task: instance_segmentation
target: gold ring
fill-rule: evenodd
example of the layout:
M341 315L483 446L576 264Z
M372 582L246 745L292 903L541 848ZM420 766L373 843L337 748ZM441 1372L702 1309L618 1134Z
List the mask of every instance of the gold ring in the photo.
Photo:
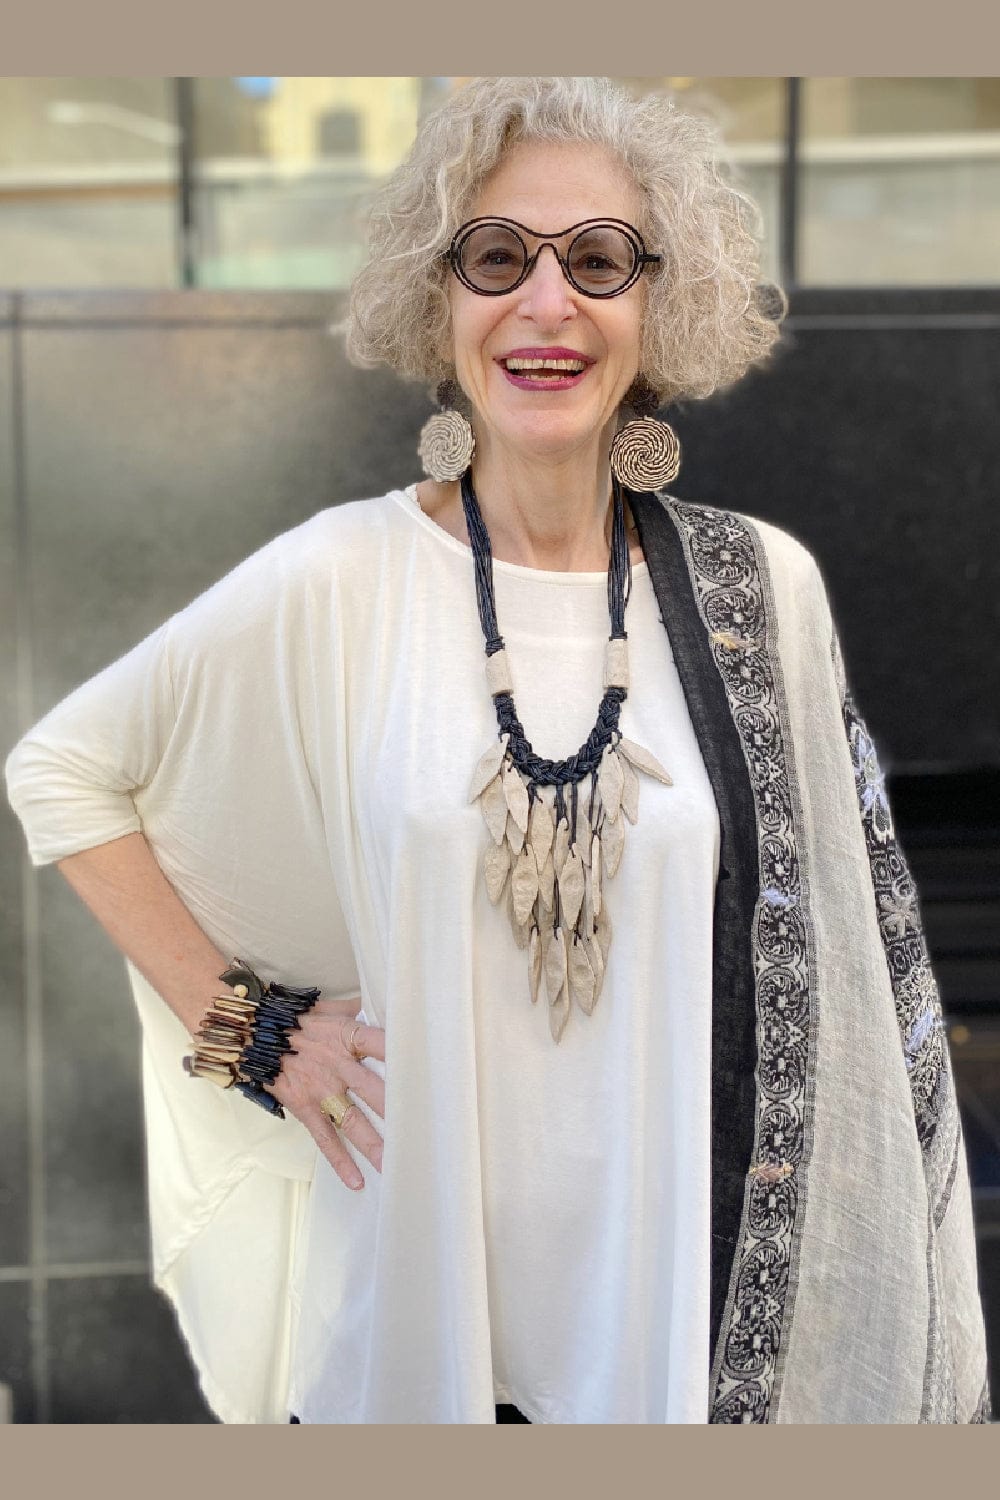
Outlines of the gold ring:
M352 1031L348 1039L344 1041L344 1030L350 1018L346 1018L342 1025L341 1031L342 1039L346 1049L352 1056L358 1060L362 1058L363 1054L356 1050L354 1043L355 1038L358 1030L363 1029L364 1023L355 1020Z
M341 1128L348 1113L355 1107L351 1100L343 1093L328 1095L320 1101L320 1110L329 1117L337 1128Z

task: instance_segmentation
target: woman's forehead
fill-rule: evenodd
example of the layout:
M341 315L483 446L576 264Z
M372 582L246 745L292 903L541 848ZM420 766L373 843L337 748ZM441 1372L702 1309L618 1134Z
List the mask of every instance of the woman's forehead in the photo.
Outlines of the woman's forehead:
M468 217L493 214L513 218L540 232L554 232L585 218L604 216L622 218L634 223L641 209L639 192L628 170L609 149L587 143L521 142L515 143L480 188Z

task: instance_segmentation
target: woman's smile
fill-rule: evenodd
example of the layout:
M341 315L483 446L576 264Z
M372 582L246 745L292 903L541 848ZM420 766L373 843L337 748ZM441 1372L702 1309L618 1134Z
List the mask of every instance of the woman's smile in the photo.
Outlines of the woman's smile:
M561 347L521 348L496 359L510 383L521 389L533 391L570 389L581 383L590 367L595 363L594 359L575 350Z

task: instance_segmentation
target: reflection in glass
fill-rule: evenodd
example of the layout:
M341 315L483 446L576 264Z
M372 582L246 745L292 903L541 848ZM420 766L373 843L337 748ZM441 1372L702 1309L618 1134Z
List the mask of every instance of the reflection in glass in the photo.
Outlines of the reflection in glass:
M804 80L798 276L803 283L826 285L995 285L1000 275L1000 78L826 78Z
M10 288L113 286L159 288L177 285L177 170L178 132L174 117L172 80L152 78L34 78L0 78L0 285Z

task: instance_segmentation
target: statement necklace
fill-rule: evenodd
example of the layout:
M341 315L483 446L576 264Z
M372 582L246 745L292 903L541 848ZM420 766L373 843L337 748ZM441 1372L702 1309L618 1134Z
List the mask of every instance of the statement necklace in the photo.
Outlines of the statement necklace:
M484 865L487 891L494 905L506 894L507 911L518 947L529 952L530 997L536 1003L544 977L552 1037L560 1041L574 1001L590 1015L601 993L613 933L602 886L618 871L624 846L626 820L637 823L640 771L669 786L672 778L651 753L622 736L617 725L630 682L624 616L632 581L621 485L613 476L613 516L608 591L611 632L605 649L604 690L595 725L578 752L559 762L537 756L517 717L506 649L497 625L490 540L468 469L461 477L461 494L474 558L478 609L485 639L487 684L495 702L500 738L481 758L472 779L470 802L479 801L490 837Z

